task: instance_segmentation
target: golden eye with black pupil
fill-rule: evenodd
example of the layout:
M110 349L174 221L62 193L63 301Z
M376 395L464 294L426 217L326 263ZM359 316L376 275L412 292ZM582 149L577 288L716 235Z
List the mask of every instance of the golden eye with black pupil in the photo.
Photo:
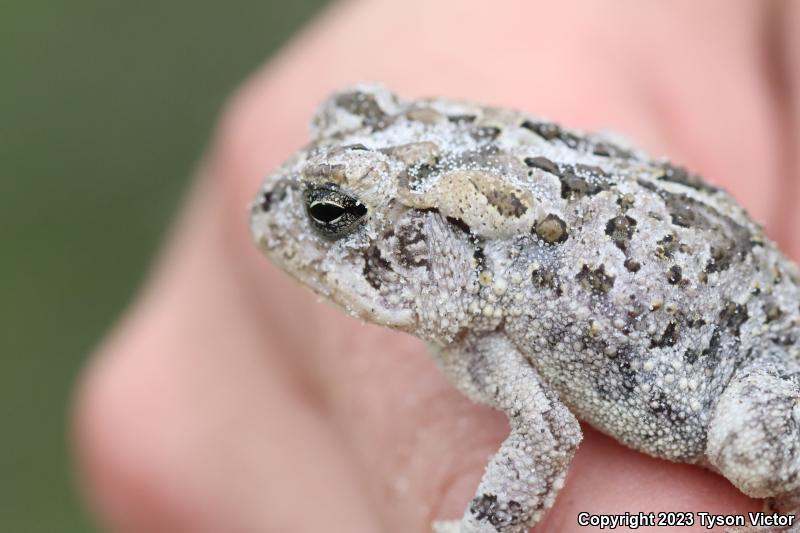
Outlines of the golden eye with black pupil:
M363 221L363 217L367 214L367 208L357 199L345 193L335 184L326 184L324 185L310 185L306 187L304 194L305 207L311 223L315 230L322 236L329 239L336 239L341 238L355 231Z

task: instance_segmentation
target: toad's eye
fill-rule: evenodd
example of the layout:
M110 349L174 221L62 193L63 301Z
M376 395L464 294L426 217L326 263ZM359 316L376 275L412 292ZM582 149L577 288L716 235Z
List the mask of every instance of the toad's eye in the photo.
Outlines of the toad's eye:
M313 227L323 236L330 239L338 239L351 233L363 222L363 218L367 213L367 208L355 198L343 192L335 184L327 184L323 185L309 185L304 192L306 210Z

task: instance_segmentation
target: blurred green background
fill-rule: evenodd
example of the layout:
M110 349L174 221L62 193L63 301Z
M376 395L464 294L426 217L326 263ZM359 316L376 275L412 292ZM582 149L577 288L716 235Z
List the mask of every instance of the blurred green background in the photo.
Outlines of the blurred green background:
M227 94L323 5L325 0L230 0L169 0L137 2L0 0L0 309L0 532L27 533L98 531L82 507L73 485L66 432L73 384L88 353L134 294L170 221L191 172L206 143Z

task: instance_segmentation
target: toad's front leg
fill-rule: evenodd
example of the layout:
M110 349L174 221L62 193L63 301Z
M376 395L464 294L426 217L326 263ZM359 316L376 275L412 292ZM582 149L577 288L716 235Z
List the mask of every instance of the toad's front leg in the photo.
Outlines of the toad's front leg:
M456 347L436 352L437 361L450 380L472 399L504 411L510 420L511 432L489 463L475 496L459 522L441 522L434 524L434 530L441 533L522 533L537 523L552 504L564 481L568 467L582 436L578 421L560 401L554 392L544 383L524 356L500 333L477 338L468 338Z

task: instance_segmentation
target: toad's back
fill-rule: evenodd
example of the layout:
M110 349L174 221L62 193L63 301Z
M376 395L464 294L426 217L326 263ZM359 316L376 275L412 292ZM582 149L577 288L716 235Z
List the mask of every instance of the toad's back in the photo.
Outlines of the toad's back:
M512 293L494 300L491 286L485 290L487 305L503 308L502 327L579 416L634 447L662 457L691 461L703 455L706 428L715 402L738 366L755 357L798 359L800 292L796 267L781 254L730 196L692 173L595 136L585 136L523 115L506 117L505 125L493 127L479 118L470 125L476 138L489 129L493 137L470 162L478 177L495 175L498 168L530 191L540 212L531 231L517 231L513 236L483 243L481 269L502 280L516 280ZM526 143L527 130L540 139ZM526 173L512 167L521 160ZM507 188L495 197L512 194ZM504 135L519 142L504 141Z

